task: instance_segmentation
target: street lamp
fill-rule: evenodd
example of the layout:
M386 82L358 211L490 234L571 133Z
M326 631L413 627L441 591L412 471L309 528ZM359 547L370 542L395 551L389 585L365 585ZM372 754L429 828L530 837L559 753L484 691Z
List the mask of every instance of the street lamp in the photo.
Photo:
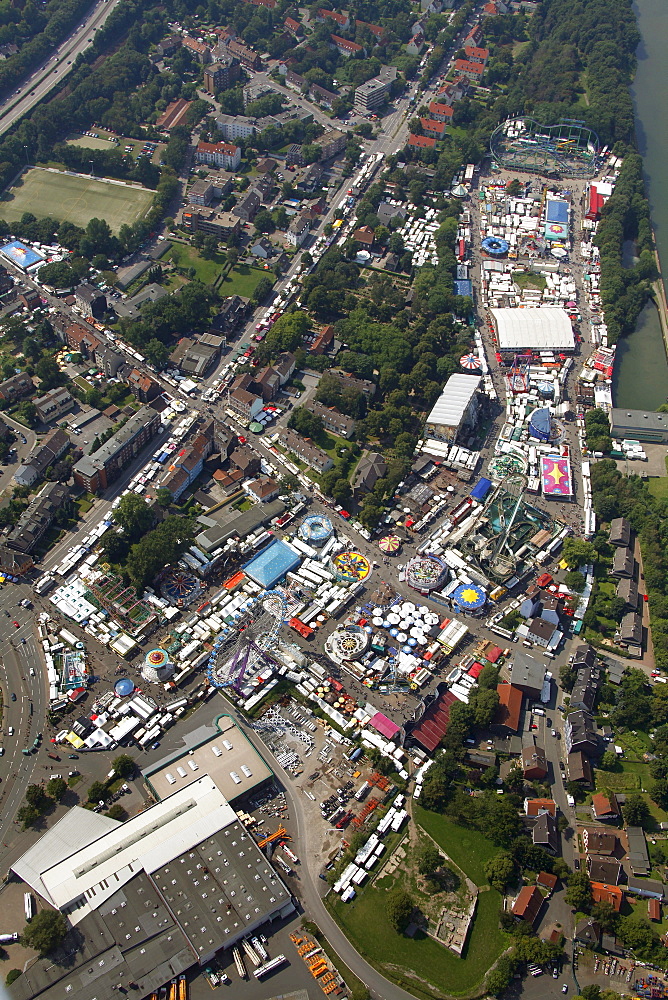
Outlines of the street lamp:
M90 176L93 177L94 175L94 161L90 160L89 162L91 166L91 172Z

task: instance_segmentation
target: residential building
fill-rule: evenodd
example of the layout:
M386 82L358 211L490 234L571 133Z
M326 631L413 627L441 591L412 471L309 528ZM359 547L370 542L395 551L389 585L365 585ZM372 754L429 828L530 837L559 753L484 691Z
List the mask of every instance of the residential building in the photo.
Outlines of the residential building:
M378 217L381 224L387 226L396 218L403 220L405 219L407 212L406 208L401 205L392 203L388 201L382 201L379 206L377 212Z
M226 141L233 142L239 139L245 139L252 138L255 134L257 130L256 119L241 115L232 115L220 114L215 119L218 130L221 132Z
M619 580L616 589L616 596L623 599L626 612L636 612L638 605L638 585L636 581L632 579L624 578Z
M481 63L485 66L489 57L489 51L487 48L483 48L470 44L465 44L464 49L468 60L478 63Z
M287 88L297 92L307 92L309 87L309 82L302 76L286 68L285 69L285 84Z
M212 184L206 179L197 179L186 194L191 205L198 205L209 206L214 199L214 189Z
M255 476L261 471L261 459L257 452L256 452L247 445L239 445L230 453L230 460L231 464L241 471L245 477Z
M583 669L578 672L578 677L571 693L570 706L571 710L581 710L589 712L593 711L597 690L597 681L593 679L591 670L587 669Z
M541 781L548 775L548 764L544 748L535 745L531 745L523 748L521 757L523 774L526 780L531 781L537 780Z
M162 389L161 385L139 370L134 367L127 376L126 381L136 399L143 403L148 403L161 393Z
M75 483L93 493L103 490L119 475L123 468L141 452L144 447L161 429L159 414L148 406L142 406L115 434L95 451L79 460L74 466L73 470Z
M330 36L331 42L331 46L337 50L339 54L346 58L359 55L366 54L364 47L354 42L333 33Z
M559 842L556 819L551 814L544 812L539 815L532 828L532 841L534 845L539 846L546 850L553 855L557 855L559 851Z
M230 409L237 413L245 420L251 420L263 409L263 400L256 395L244 389L235 389L230 392L228 396L228 404Z
M505 735L515 734L519 731L523 694L521 690L511 684L499 684L496 689L499 696L499 705L491 728Z
M610 904L616 912L620 912L624 896L622 889L616 886L605 883L591 881L592 897L592 901L595 903L605 902Z
M94 358L94 354L97 349L103 345L100 339L94 335L90 329L79 323L71 323L65 329L65 340L69 347L78 352L86 359Z
M528 885L522 888L512 907L512 913L516 918L524 920L533 926L543 906L544 900L539 888L535 885L530 886Z
M640 613L636 612L629 612L623 616L617 639L623 646L639 648L643 646L643 632L642 617Z
M616 546L620 546L625 549L630 546L631 536L631 526L629 520L623 517L612 519L610 526L609 535L609 542Z
M413 32L412 37L406 45L406 51L410 54L415 56L419 55L425 43L425 37L423 31L420 29Z
M539 887L546 889L550 895L553 893L556 888L558 881L558 877L551 873L541 872L537 874L536 883Z
M354 431L356 423L354 419L342 413L334 407L327 407L317 401L311 400L304 407L315 415L321 418L325 430L347 439L351 438Z
M615 859L590 856L587 859L587 868L589 876L592 881L600 882L612 885L619 885L622 869L621 863Z
M259 390L264 402L270 402L278 396L281 386L280 375L271 367L265 367L259 374L253 376L253 381Z
M245 319L248 313L249 305L249 299L237 295L233 295L226 298L220 307L218 312L211 322L211 329L220 333L226 337L230 337Z
M197 147L195 156L196 162L203 163L230 170L235 170L239 167L241 160L241 148L233 144L221 142L217 143L211 143L200 141Z
M101 319L106 311L107 307L107 302L105 294L97 287L85 281L74 289L74 295L77 308L82 312L84 316L91 316L97 319Z
M168 132L182 124L193 102L180 98L170 103L165 111L159 117L156 122L156 128L164 132Z
M235 58L230 56L226 59L220 59L211 65L206 67L204 71L204 89L212 93L222 90L226 90L233 86L240 78L241 72L240 62Z
M47 391L44 395L34 398L33 402L36 408L38 416L41 422L46 424L53 421L57 421L62 415L70 411L75 406L75 401L66 388L62 387L58 387Z
M205 65L211 62L211 49L205 44L197 39L184 35L182 38L182 46L190 52L200 64Z
M557 812L557 807L556 803L553 799L545 798L528 798L524 800L525 815L530 818L536 818L544 814L549 814L552 818L556 818Z
M300 38L303 34L303 28L300 22L291 17L287 17L284 21L284 26L289 33L295 38Z
M664 883L654 879L638 878L634 876L629 876L627 884L626 891L644 898L653 898L663 902L665 886Z
M648 851L647 844L644 832L641 827L628 826L626 831L628 847L627 856L631 872L635 876L649 876L652 867Z
M356 242L369 249L373 246L375 239L374 231L371 227L364 225L353 232L352 239Z
M441 120L420 118L421 127L424 135L437 139L441 139L445 136L447 129L445 123Z
M430 103L429 110L430 118L446 124L451 124L454 112L453 107L447 104L436 101Z
M193 483L201 473L206 459L212 452L214 448L214 423L213 419L208 419L196 431L194 435L183 447L171 454L168 473L159 481L158 486L168 488L175 500L179 499L187 487Z
M572 665L574 669L578 671L583 668L591 670L596 666L596 654L594 648L584 643L577 646L573 654L573 661Z
M185 337L181 339L174 350L170 355L170 360L182 373L192 375L200 378L204 377L219 356L222 338L215 338L212 344L205 335L200 336L197 340Z
M201 232L213 235L223 242L233 239L239 232L241 228L241 220L231 213L193 205L189 205L181 211L181 221L184 228L192 232Z
M308 466L319 474L326 472L334 465L330 456L308 439L303 437L291 428L287 428L281 437L281 444L290 452L296 456Z
M309 233L311 221L308 213L303 212L294 217L290 224L286 234L286 242L295 247L299 247L303 245Z
M387 33L387 30L381 26L359 20L355 21L356 28L367 30L372 34L377 41L383 40ZM394 69L394 67L383 67L383 69Z
M125 363L125 361L121 354L105 345L102 345L94 350L94 360L96 365L103 373L107 379L111 378L115 378L119 370Z
M43 476L46 470L64 454L70 446L71 442L66 432L59 428L55 428L44 438L42 442L34 451L27 462L23 464L18 468L13 477L17 484L23 486L31 486Z
M5 537L5 542L9 548L24 553L31 553L41 539L51 526L59 510L68 510L71 504L71 498L68 486L64 484L54 482L45 484L41 491L30 503L21 516L16 524Z
M566 717L564 729L564 735L567 751L569 755L573 752L581 751L586 757L597 756L599 752L599 746L595 723L589 712L583 711L569 712Z
M262 64L260 57L255 51L234 39L227 41L227 48L230 55L236 57L244 68L249 70L256 71L260 69Z
M319 136L317 140L317 145L321 146L322 152L320 159L324 161L333 157L345 149L348 141L346 134L340 130L336 129L332 129Z
M618 847L619 842L616 834L606 829L590 828L585 828L582 832L582 838L585 850L589 854L593 855L610 856L614 854Z
M590 917L585 917L577 923L575 929L574 940L579 944L594 950L598 948L600 944L602 933L600 924Z
M0 383L0 398L9 401L13 401L32 394L35 390L35 386L30 377L25 372L11 376Z
M27 573L33 568L34 564L33 560L29 554L25 553L20 553L11 549L4 544L0 543L0 571L14 577L19 577Z
M485 68L484 64L475 61L462 59L457 59L455 62L455 71L461 75L475 83L479 83L481 81Z
M315 354L322 354L333 346L334 338L334 326L328 325L316 334L312 342L306 346L309 351Z
M555 643L553 641L558 630L557 626L541 617L532 619L528 624L527 629L527 639L540 647L548 648Z
M591 808L593 818L600 822L616 821L620 815L619 807L614 793L611 792L607 794L595 793L592 797L592 804Z
M368 398L372 398L376 390L376 385L371 381L355 377L350 374L339 369L332 369L327 371L327 379L336 381L340 392L347 388L352 389L359 393L363 393Z
M635 574L635 562L633 552L630 548L618 547L615 551L613 558L613 564L609 575L619 578L624 577L629 578L633 578Z
M391 90L392 84L398 75L395 67L383 67L378 75L362 84L355 89L354 104L355 110L362 114L367 114L374 111L385 103Z
M246 192L242 199L232 210L232 214L245 222L252 222L261 206L261 200L260 195L252 189Z
M312 100L316 101L322 106L330 110L332 107L335 101L339 99L340 94L329 91L325 88L317 84L313 83L309 87L309 95Z
M570 781L576 781L584 787L588 788L593 786L593 774L589 760L582 751L576 751L568 753L568 777Z
M509 673L510 677L510 683L521 690L531 698L540 698L545 676L545 663L521 648L516 648L513 652L513 658Z
M274 371L278 372L282 386L288 381L294 372L296 365L296 359L294 355L288 352L280 354L272 366Z
M366 452L360 460L355 471L353 482L353 488L356 493L366 493L371 491L378 480L383 478L387 472L387 464L384 458L380 453L374 452Z
M350 27L350 20L348 12L339 12L323 8L319 10L316 16L316 20L323 24L328 19L334 22L340 30L348 30Z
M158 53L161 57L172 55L181 46L182 40L180 34L172 33L155 46Z
M248 494L256 501L262 503L269 502L275 499L279 495L281 488L275 480L268 476L263 476L251 482L247 487Z

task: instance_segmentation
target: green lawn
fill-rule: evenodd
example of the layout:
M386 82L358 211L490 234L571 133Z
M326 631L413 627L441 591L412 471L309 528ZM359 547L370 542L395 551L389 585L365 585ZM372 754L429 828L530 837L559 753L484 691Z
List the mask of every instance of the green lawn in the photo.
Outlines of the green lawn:
M8 191L4 191L0 205L0 216L9 222L19 221L24 212L30 211L39 218L46 214L60 221L67 221L84 228L92 217L105 219L115 233L124 224L131 224L146 214L153 197L153 191L119 182L112 183L87 176L53 172L42 168L33 167L23 174L18 183Z
M656 499L668 499L668 477L650 477L647 482L649 491Z
M479 886L488 884L484 869L485 862L497 853L498 848L480 832L458 826L441 815L427 811L416 804L413 811L415 820L441 847L446 854Z
M487 971L506 947L509 939L499 928L500 895L494 889L480 893L476 914L463 957L459 958L422 932L410 939L395 932L387 920L385 911L386 889L376 888L373 884L361 891L351 903L343 903L336 897L330 904L331 911L357 949L381 972L418 997L435 997L468 995L480 986Z
M513 282L517 284L522 289L530 288L543 291L547 284L544 276L526 272L513 273L512 278Z
M241 264L232 269L222 282L219 289L222 295L227 296L237 294L248 298L252 298L254 291L263 277L267 277L274 282L275 278L272 272L256 268L252 268L245 264Z
M196 278L205 284L213 284L220 273L224 264L224 257L217 253L212 260L203 258L195 247L175 243L163 258L165 262L172 261L180 268L187 270L194 267Z

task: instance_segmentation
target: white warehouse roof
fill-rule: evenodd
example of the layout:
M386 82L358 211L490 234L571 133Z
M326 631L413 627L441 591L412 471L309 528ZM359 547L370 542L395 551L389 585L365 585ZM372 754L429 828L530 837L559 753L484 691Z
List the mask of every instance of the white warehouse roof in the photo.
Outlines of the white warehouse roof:
M570 318L563 308L546 306L538 308L504 308L491 310L498 336L498 347L499 351L508 350L532 349L539 350L574 350L575 340Z
M452 374L448 380L440 396L434 405L427 418L427 425L432 424L458 428L472 398L480 385L481 376L476 375Z

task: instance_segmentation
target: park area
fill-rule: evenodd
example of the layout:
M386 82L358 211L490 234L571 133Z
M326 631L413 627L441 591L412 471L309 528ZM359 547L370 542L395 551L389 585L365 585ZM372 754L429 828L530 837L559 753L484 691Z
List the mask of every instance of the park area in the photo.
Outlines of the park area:
M498 927L501 898L498 892L488 886L483 864L499 850L482 833L457 826L441 816L416 807L414 811L416 841L418 845L431 838L448 858L443 865L444 877L453 882L435 895L424 892L424 879L416 879L408 837L401 844L408 856L394 868L390 861L366 887L360 889L353 902L343 903L332 893L328 899L333 914L351 941L367 960L396 983L423 1000L447 996L466 996L479 993L486 974L508 945L508 936ZM462 892L465 875L480 887L474 917L462 955L458 956L433 937L437 911L443 903ZM395 889L407 890L430 928L429 934L420 926L410 929L411 936L396 932L387 915L387 899Z
M19 221L24 212L30 212L38 218L49 216L60 221L68 221L84 229L91 218L105 219L113 231L117 233L122 225L131 224L145 215L152 201L153 191L117 182L112 183L94 178L35 167L23 174L18 184L3 194L0 204L0 217L9 223Z

